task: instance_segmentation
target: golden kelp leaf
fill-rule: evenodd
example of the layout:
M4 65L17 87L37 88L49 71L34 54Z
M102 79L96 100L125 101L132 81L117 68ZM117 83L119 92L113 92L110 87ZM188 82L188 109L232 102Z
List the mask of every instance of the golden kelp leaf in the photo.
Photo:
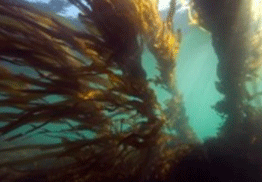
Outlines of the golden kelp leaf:
M175 34L172 33L172 30L169 29L167 23L163 22L159 14L157 7L157 1L149 1L145 0L137 2L136 0L131 2L139 7L135 9L138 11L135 13L138 17L132 17L134 21L140 24L142 34L146 39L148 41L148 45L150 50L154 55L157 59L159 65L160 73L161 71L162 84L166 85L172 93L174 78L174 74L172 74L174 70L175 60L178 52L179 44L178 39ZM148 12L149 11L152 13L148 14ZM167 66L169 68L167 71Z
M110 74L108 75L109 79L113 85L117 86L118 85L124 84L123 80L118 76L113 74Z
M103 97L103 92L100 90L90 90L84 93L79 93L79 97L84 100L93 100L98 99L99 101L102 95Z
M0 21L0 25L4 27L8 26L9 27L15 27L16 29L20 29L18 30L25 31L29 29L20 22L18 21L20 20L14 20L13 18L6 16L2 16L1 14L1 18L3 18L1 22Z
M34 137L38 135L61 141L61 142L53 146L47 146L44 155L29 156L15 161L11 158L1 166L8 167L23 167L31 163L47 159L56 163L60 160L68 161L68 157L72 160L70 164L61 166L55 170L50 170L53 164L45 172L49 181L58 181L64 178L68 181L87 180L93 181L111 179L119 180L119 176L128 179L145 179L153 174L158 174L163 171L163 179L172 166L174 160L181 161L181 155L189 151L190 147L174 144L171 150L175 151L175 157L168 153L164 156L164 149L168 148L167 143L172 137L166 136L163 129L168 121L157 100L156 95L147 82L141 63L141 57L143 46L142 36L146 40L150 49L157 59L161 73L160 82L170 89L174 76L173 71L176 55L174 46L179 45L177 37L159 15L156 1L144 0L125 1L119 0L110 0L88 1L88 7L80 0L69 0L82 10L83 17L88 18L86 24L94 26L92 31L79 31L65 25L55 18L29 7L10 3L6 0L1 0L0 5L0 25L2 16L9 16L11 21L18 21L25 25L26 29L15 24L0 26L0 44L0 62L16 65L21 69L28 67L34 69L35 75L20 75L16 72L3 72L2 76L3 84L0 90L8 97L0 101L1 108L8 107L19 109L19 115L11 111L0 116L8 124L0 128L1 136L27 125L29 129L10 137L8 141L28 137ZM58 131L52 130L45 125L55 126L60 123L64 128ZM15 83L21 84L20 88L11 85ZM8 83L4 82L4 76L8 77ZM36 170L29 170L30 175ZM39 169L34 165L31 169ZM21 151L20 147L13 150ZM15 97L20 94L25 97ZM29 84L30 88L24 88ZM38 145L33 147L39 149ZM155 166L155 170L150 169Z

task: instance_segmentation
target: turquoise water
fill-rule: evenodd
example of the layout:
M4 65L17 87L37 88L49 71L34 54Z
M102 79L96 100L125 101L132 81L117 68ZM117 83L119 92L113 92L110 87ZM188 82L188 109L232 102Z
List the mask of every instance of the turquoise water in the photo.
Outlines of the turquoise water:
M262 160L260 155L261 153L261 129L260 122L261 118L252 117L252 112L250 118L246 117L250 112L244 112L243 121L243 129L236 130L236 134L209 140L204 139L215 136L223 122L221 118L212 107L224 97L217 90L215 85L218 80L217 71L218 59L213 47L210 33L198 27L189 24L187 12L178 11L175 16L174 30L181 29L182 35L182 40L176 62L175 73L175 84L184 105L178 107L172 110L165 110L167 102L171 97L170 93L158 86L149 80L156 78L160 73L156 68L158 63L145 45L142 57L142 65L147 74L147 78L157 97L157 99L163 108L164 112L169 112L166 116L169 117L170 111L174 113L174 119L179 109L185 109L185 113L190 125L193 129L199 139L205 141L202 146L196 141L197 146L192 149L190 148L196 145L189 145L179 142L192 142L186 139L183 141L183 133L178 137L182 136L177 140L175 135L172 141L168 140L168 136L158 138L158 127L153 126L153 130L147 130L151 125L152 122L144 123L153 119L152 114L155 110L150 107L154 101L148 91L144 94L137 93L136 89L131 89L123 87L129 95L129 102L125 103L125 99L114 97L103 93L101 106L105 108L97 115L98 106L100 108L100 93L93 92L93 89L102 88L110 89L112 86L98 86L94 83L102 81L94 78L105 78L103 74L87 77L79 78L76 82L85 88L79 88L73 84L56 81L57 85L53 86L44 85L43 87L32 86L32 88L43 89L46 87L52 91L53 87L58 88L65 89L65 93L71 92L64 97L55 92L49 92L45 98L41 98L37 94L34 100L26 104L37 103L41 103L40 105L57 103L72 97L69 104L65 103L65 109L53 107L52 111L45 112L45 108L33 111L29 110L29 114L22 117L15 115L15 119L19 118L19 123L14 122L15 124L10 126L11 128L19 127L6 135L1 135L0 144L1 153L0 162L0 182L1 180L1 173L8 173L9 167L14 165L16 169L16 161L22 164L21 169L48 169L62 165L66 168L66 164L73 162L80 169L86 172L76 170L77 178L81 175L95 172L95 177L101 175L95 171L102 169L108 169L108 164L113 163L118 165L120 157L124 157L123 164L133 166L139 165L147 170L140 168L136 171L142 170L142 180L149 174L153 174L157 160L164 158L165 149L169 152L170 147L174 146L174 151L175 155L171 162L180 160L180 155L182 163L178 163L179 168L172 169L171 182L178 177L173 178L173 172L190 179L192 175L192 181L197 181L196 178L203 175L202 181L214 181L209 179L209 173L222 179L227 178L232 181L228 175L231 172L233 176L238 175L249 176L253 175L253 164L259 166L259 175L261 172L260 164ZM255 94L259 94L262 89L261 78L258 78L256 81L245 83L249 91L242 94L251 94L242 102L248 102L260 109L262 108L261 98L255 98L252 102L248 100ZM38 73L29 67L16 66L12 64L1 61L0 66L6 67L12 72L17 75L24 74L28 77L39 77ZM92 125L93 122L95 126L88 130L74 132L72 127L80 124L67 118L75 119L74 115L77 115L78 119L86 125ZM137 128L134 127L131 134L127 132L120 136L116 135L107 138L109 132L104 132L104 127L109 127L114 134L119 132L126 131L137 123ZM9 107L0 107L0 113L19 113L23 111ZM161 132L175 133L181 131L178 129L185 127L178 124L176 130L165 126ZM76 50L71 54L77 57L81 57L87 64L91 64L89 60ZM89 144L88 139L96 138L100 133L92 132L91 129L98 130L103 132L103 136ZM121 88L121 84L117 78L112 77L108 74L106 79L108 79ZM1 80L5 83L12 84L19 89L21 82L17 81ZM99 114L112 119L108 122L113 125L103 125L104 122L103 117L99 117ZM72 17L67 20L75 23L73 24L80 29L84 28ZM14 92L14 100L22 96L28 96L21 93L19 95ZM121 74L123 70L128 70L131 66L126 69L130 65L129 61L125 68L116 72ZM170 121L187 121L184 116ZM54 148L44 144L55 144L63 144L62 148L58 145ZM140 100L141 95L145 104L141 104L131 101ZM83 99L84 103L87 99L86 107L82 106L78 99ZM120 104L129 105L125 108L116 110ZM122 92L117 91L118 87L114 87L116 90L111 90L108 92L116 92L122 96ZM64 176L71 178L66 174L71 174L72 170L67 170ZM10 104L9 101L1 102L2 106ZM89 85L88 87L82 82L85 78ZM10 138L17 137L19 139L9 142ZM137 149L132 157L132 147ZM70 72L62 80L69 79ZM27 125L17 126L21 122L27 123ZM67 88L67 84L73 87L72 91ZM128 109L131 107L137 106L137 110ZM91 104L93 97L97 105ZM135 72L133 68L131 73L138 74L142 72ZM71 141L76 141L79 140L79 145L75 142L71 145ZM242 181L234 179L242 179L242 177L237 178L233 177L234 181ZM0 127L6 124L0 121ZM94 160L88 160L89 154ZM250 159L251 165L245 162ZM166 12L162 12L162 16L166 16ZM49 69L54 73L57 69ZM162 111L159 110L155 112L156 115ZM104 96L109 96L109 100L105 99ZM191 133L186 133L189 139ZM16 147L24 144L26 147ZM238 169L242 169L240 173L236 172ZM144 115L149 116L146 118L140 117ZM151 110L143 109L147 106ZM35 122L40 115L39 122ZM60 176L53 175L60 180ZM136 76L135 79L139 79L142 77ZM0 87L4 90L3 85L1 83ZM115 99L120 102L111 102ZM48 79L43 82L51 82ZM127 163L130 157L131 163ZM113 166L113 170L119 169ZM43 158L37 159L38 155ZM70 71L66 66L64 69ZM112 106L106 102L113 103ZM36 129L33 133L29 131ZM0 130L2 134L6 131ZM143 99L150 99L148 102ZM136 85L126 84L136 87ZM103 127L99 127L101 122ZM226 134L231 133L226 130ZM36 146L31 144L41 144ZM243 180L247 182L253 180ZM66 109L68 105L70 110ZM12 117L9 122L12 123ZM71 161L71 158L77 161ZM150 169L152 164L153 166L152 170ZM54 57L59 58L56 54ZM165 146L161 143L168 144ZM84 164L83 170L81 165ZM61 30L61 34L65 33ZM116 71L112 68L112 72ZM257 74L261 75L261 71ZM58 87L65 83L62 87ZM171 158L166 156L168 160ZM138 163L141 159L142 163ZM43 74L48 74L47 71ZM135 115L139 113L142 115ZM4 96L0 95L3 99ZM12 147L16 148L15 151ZM71 111L74 111L73 115ZM159 158L160 154L162 158Z
M221 119L210 106L214 105L221 97L215 87L215 83L218 79L216 73L216 67L218 60L213 48L211 44L211 37L208 33L201 30L197 28L192 28L192 31L184 37L181 47L180 53L178 58L177 73L178 87L184 95L184 100L187 111L189 118L190 123L193 127L200 138L204 138L210 135L215 135L217 128L221 122Z
M220 118L211 107L213 105L221 98L215 87L215 81L218 80L216 74L216 67L218 60L212 46L210 34L196 27L187 24L187 15L185 11L184 13L176 15L175 20L175 29L181 28L183 33L182 41L179 53L177 59L176 71L177 79L177 87L182 94L186 109L186 113L189 118L190 125L193 127L199 138L203 139L209 136L215 136L218 128L222 122ZM156 62L152 54L145 49L142 59L143 66L147 73L147 78L152 78L160 73L156 69ZM36 143L55 143L59 142L59 139L43 137L44 136L34 136L32 132L33 137L25 141ZM155 87L152 85L157 94L158 100L163 106L165 102L171 95L159 87ZM29 68L11 67L18 73L27 73L27 75L37 75ZM54 125L49 124L45 127L53 131L67 128L67 126L58 124ZM61 99L54 95L51 95L46 99L50 102L56 102ZM23 127L10 134L23 132L27 127ZM2 108L2 112L6 112ZM85 135L89 135L87 132Z
M183 95L187 114L191 125L199 137L203 139L209 136L215 136L218 128L222 121L221 119L211 107L216 104L217 101L222 98L215 88L215 83L218 79L216 75L216 67L218 60L211 43L211 38L210 34L198 28L187 25L183 27L186 30L183 36L181 47L178 55L176 72L177 76L177 84L178 88ZM159 72L155 68L155 64L154 57L148 52L143 55L143 65L148 74L148 78L152 77ZM157 92L159 102L163 104L165 100L171 96L166 91L160 88L156 88L154 87Z
M177 79L177 87L182 94L186 109L186 113L189 118L190 125L193 127L199 138L203 139L212 136L216 136L217 129L222 123L222 119L211 107L217 103L222 97L215 87L215 81L219 81L216 74L216 68L218 61L212 45L211 34L195 26L189 25L187 11L177 13L174 18L174 29L180 28L182 31L182 41L177 59L176 71ZM146 52L143 56L143 66L147 72L149 78L150 78L159 73L155 68L156 64L153 57L150 53ZM154 88L157 92L159 102L163 104L165 100L171 96L166 91L160 88Z

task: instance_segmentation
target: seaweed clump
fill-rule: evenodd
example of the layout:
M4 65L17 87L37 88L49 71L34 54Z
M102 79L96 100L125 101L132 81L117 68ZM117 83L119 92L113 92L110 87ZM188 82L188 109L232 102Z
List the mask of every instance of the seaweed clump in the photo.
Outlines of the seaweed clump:
M218 101L214 108L224 121L223 125L219 129L218 136L213 138L206 139L203 145L204 150L196 150L181 163L176 175L182 181L191 168L192 175L189 176L186 181L233 181L261 181L261 159L262 147L261 133L262 129L261 120L261 109L259 99L260 93L257 89L256 81L261 62L261 29L260 20L256 21L252 21L253 13L251 10L252 1L243 0L239 1L229 1L223 0L219 1L203 0L193 0L191 4L198 17L197 22L203 27L211 33L213 46L218 58L217 75L219 80L216 84L216 88L223 96L222 100ZM253 94L248 87L248 86L251 82L253 85ZM256 104L251 102L256 99Z
M46 181L96 181L117 180L132 181L163 180L167 178L171 168L175 167L181 159L189 153L195 145L197 138L187 122L181 97L176 90L174 70L179 42L176 35L171 29L171 23L175 5L173 0L167 22L162 21L158 13L156 1L142 0L127 1L117 0L88 0L84 1L74 0L69 1L81 10L80 19L86 27L86 31L80 31L61 22L58 18L42 12L28 5L13 3L3 0L0 4L0 70L1 107L0 120L6 124L0 128L1 138L5 139L6 143L28 138L38 135L58 139L62 142L55 144L33 144L1 149L1 155L11 155L16 153L18 157L11 157L7 160L1 159L1 178L6 181L39 179ZM164 110L157 101L155 93L150 87L144 70L141 65L141 56L145 42L156 59L161 76L155 79L155 83L160 84L169 91L172 95L168 109ZM172 123L179 134L167 134L164 130ZM56 131L50 130L51 124L61 124L67 127ZM49 101L50 95L60 99L56 101ZM22 127L27 127L24 131L17 131Z
M219 62L217 68L217 75L219 80L216 84L216 88L223 96L222 100L217 103L214 108L223 119L225 122L220 130L220 136L228 137L244 132L245 119L248 114L250 106L251 96L246 86L247 83L254 79L256 71L251 68L251 60L254 60L250 50L252 46L251 42L252 38L251 26L251 1L241 0L243 1L234 1L230 2L226 1L222 1L212 2L208 0L200 1L202 0L193 0L193 9L198 13L199 20L204 27L212 33L212 44L217 55ZM221 14L218 18L217 14Z

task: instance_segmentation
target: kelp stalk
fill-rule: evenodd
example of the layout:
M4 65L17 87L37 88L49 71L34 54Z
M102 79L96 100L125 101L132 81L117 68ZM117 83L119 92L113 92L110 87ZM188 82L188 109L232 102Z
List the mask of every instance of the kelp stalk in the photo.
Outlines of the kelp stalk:
M212 33L212 43L219 60L217 71L217 75L219 80L216 84L217 90L225 97L215 105L215 109L225 120L224 125L220 128L221 136L233 135L241 133L243 130L243 125L246 110L245 109L245 103L247 99L247 92L245 84L248 73L246 63L249 53L249 41L250 23L251 19L250 14L250 1L245 0L237 1L229 1L193 0L194 8L197 12L201 23L208 30Z

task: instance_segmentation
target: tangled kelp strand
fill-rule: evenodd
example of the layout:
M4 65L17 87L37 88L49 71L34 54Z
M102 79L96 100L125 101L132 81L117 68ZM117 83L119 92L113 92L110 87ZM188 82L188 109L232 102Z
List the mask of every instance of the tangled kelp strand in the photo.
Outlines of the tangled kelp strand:
M144 40L157 58L161 74L159 78L162 85L172 92L174 88L173 84L176 49L179 44L176 37L170 29L170 22L174 12L174 6L167 23L162 21L156 8L156 2L147 0L135 1L109 0L87 1L88 7L80 0L70 1L82 10L81 19L89 30L85 31L74 29L60 22L58 17L54 17L28 6L8 2L4 0L0 2L0 61L3 72L0 73L0 89L7 98L1 98L0 105L2 110L6 106L20 109L19 113L10 111L0 113L0 117L6 124L0 128L1 137L7 137L6 142L15 141L29 137L33 138L36 134L51 139L58 139L62 142L57 144L29 145L4 149L0 152L12 154L18 151L25 152L27 156L18 154L16 159L10 158L0 164L1 168L8 168L10 173L9 178L21 177L20 171L25 176L41 175L50 181L65 180L63 181L90 180L97 181L101 180L125 178L145 180L153 174L152 179L157 178L164 179L172 166L183 158L195 145L181 144L180 136L163 133L163 128L176 117L167 117L157 100L155 93L150 87L144 70L140 63ZM17 72L12 65L17 65L20 69L28 67L32 69L32 75ZM55 131L48 128L50 124L60 124L68 127ZM54 162L48 170L38 170L38 166L47 166L46 161ZM58 96L63 99L53 102L48 100L48 96ZM26 130L11 134L24 126L30 127ZM37 151L35 156L29 156L32 149ZM171 140L177 141L173 146L167 144ZM34 168L27 165L34 162ZM183 130L192 130L184 126Z

